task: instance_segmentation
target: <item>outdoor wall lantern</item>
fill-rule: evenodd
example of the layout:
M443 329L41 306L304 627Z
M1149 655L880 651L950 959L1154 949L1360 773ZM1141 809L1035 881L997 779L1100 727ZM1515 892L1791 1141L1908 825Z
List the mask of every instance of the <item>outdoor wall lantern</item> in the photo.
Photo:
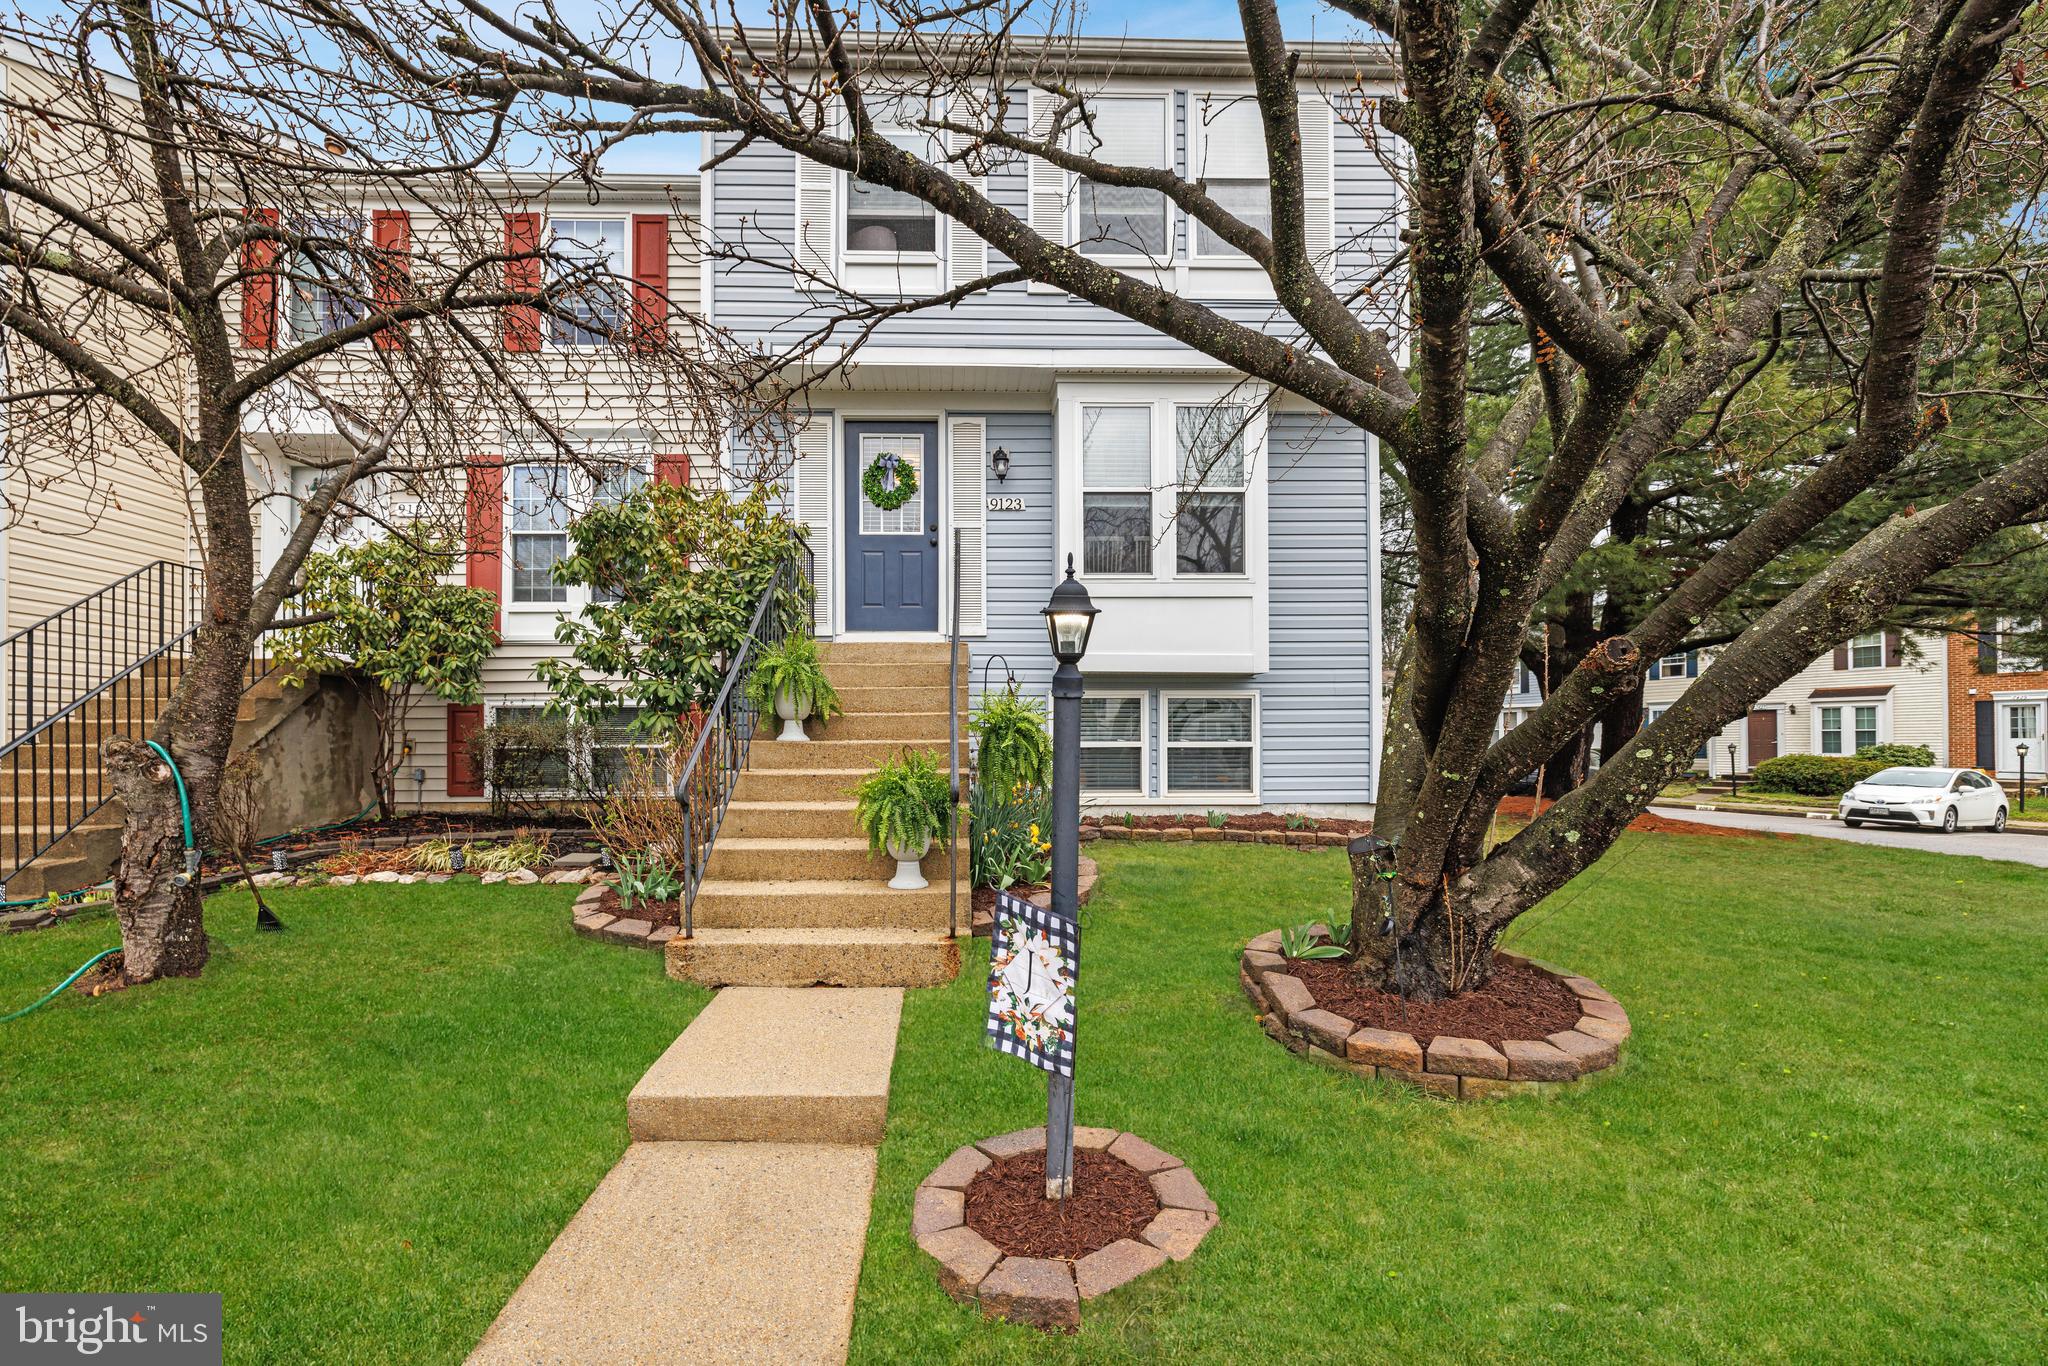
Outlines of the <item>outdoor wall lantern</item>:
M991 468L998 482L1005 482L1011 467L1011 457L1005 448L999 446L991 453Z
M1061 665L1077 665L1086 653L1094 617L1099 613L1084 587L1075 577L1073 555L1067 557L1066 577L1056 588L1042 613L1045 617L1051 651Z

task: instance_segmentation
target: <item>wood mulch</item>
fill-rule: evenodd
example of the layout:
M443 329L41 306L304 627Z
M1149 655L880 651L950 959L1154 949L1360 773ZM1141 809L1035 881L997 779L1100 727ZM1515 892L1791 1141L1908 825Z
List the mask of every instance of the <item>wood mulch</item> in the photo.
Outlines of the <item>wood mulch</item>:
M126 989L132 985L125 978L124 955L117 952L101 960L71 985L71 990L92 997Z
M1358 982L1348 961L1328 959L1288 960L1285 970L1303 981L1318 1006L1362 1026L1411 1034L1424 1049L1439 1035L1478 1039L1498 1049L1506 1039L1541 1040L1551 1033L1571 1029L1582 1015L1577 995L1551 975L1524 963L1498 958L1486 984L1438 1002L1413 1002Z
M617 917L644 920L657 927L666 925L680 927L682 907L681 901L636 901L630 911L622 908L621 899L615 887L606 884L600 892L595 909L601 913Z
M1008 1256L1076 1260L1122 1239L1135 1238L1159 1212L1162 1206L1147 1177L1105 1151L1090 1149L1074 1153L1074 1194L1062 1202L1045 1198L1045 1153L1039 1149L996 1160L976 1175L965 1191L965 1224Z
M1671 818L1646 811L1630 823L1628 829L1640 832L1719 837L1789 839L1795 837L1787 833L1720 826ZM1497 807L1497 815L1518 820L1532 820L1537 810L1535 799L1527 797L1510 797L1502 800ZM1547 799L1541 804L1545 810L1554 803Z

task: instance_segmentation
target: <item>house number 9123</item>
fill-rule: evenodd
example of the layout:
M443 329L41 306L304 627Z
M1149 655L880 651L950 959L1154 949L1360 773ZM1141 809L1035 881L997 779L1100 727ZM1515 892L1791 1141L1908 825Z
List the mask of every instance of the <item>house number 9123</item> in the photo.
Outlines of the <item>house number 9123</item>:
M1026 500L1020 496L989 496L986 500L986 509L990 512L1020 512L1026 510Z

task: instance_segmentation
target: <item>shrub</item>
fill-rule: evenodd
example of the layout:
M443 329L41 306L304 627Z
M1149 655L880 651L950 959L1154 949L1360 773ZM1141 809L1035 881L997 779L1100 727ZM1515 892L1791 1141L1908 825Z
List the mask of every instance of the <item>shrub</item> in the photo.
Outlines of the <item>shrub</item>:
M1757 766L1750 785L1753 791L1781 792L1820 797L1840 796L1856 783L1889 766L1889 762L1867 758L1802 754L1789 754L1765 761Z
M514 804L538 804L557 794L576 794L578 786L573 752L575 736L568 721L559 716L544 716L496 721L473 732L467 744L472 768L487 784L493 811L502 815Z
M856 818L869 839L871 851L879 853L891 845L914 850L930 842L943 846L947 834L951 785L935 754L905 749L898 757L886 760L855 788Z
M1017 884L1030 885L1045 882L1049 875L1051 807L1049 789L1036 786L999 787L984 780L975 784L970 794L970 885L1004 889Z
M1044 704L1037 699L1020 697L1013 688L997 694L985 694L969 722L969 731L978 741L977 768L983 781L1001 789L1048 786L1051 779L1052 752Z
M1856 759L1874 762L1884 766L1929 767L1934 765L1934 754L1929 746L1893 743L1862 747L1857 751Z

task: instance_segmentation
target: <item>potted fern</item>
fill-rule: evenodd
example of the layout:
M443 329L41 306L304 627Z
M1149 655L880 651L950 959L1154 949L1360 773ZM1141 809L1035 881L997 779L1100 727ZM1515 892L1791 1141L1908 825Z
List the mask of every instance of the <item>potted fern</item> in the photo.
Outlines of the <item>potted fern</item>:
M838 695L826 675L815 639L807 635L792 635L777 644L761 647L747 681L748 699L759 709L772 707L784 726L777 739L788 741L808 741L802 723L813 714L827 720L842 709Z
M935 755L906 749L898 756L884 761L854 789L857 821L868 837L871 852L886 852L898 865L889 887L900 890L920 890L930 885L921 873L920 861L935 841L942 843L947 833L950 784Z
M985 694L967 725L977 744L977 766L983 782L1003 791L1021 787L1048 787L1051 781L1052 751L1044 704L1036 698L1020 696L1014 685L1000 693Z

